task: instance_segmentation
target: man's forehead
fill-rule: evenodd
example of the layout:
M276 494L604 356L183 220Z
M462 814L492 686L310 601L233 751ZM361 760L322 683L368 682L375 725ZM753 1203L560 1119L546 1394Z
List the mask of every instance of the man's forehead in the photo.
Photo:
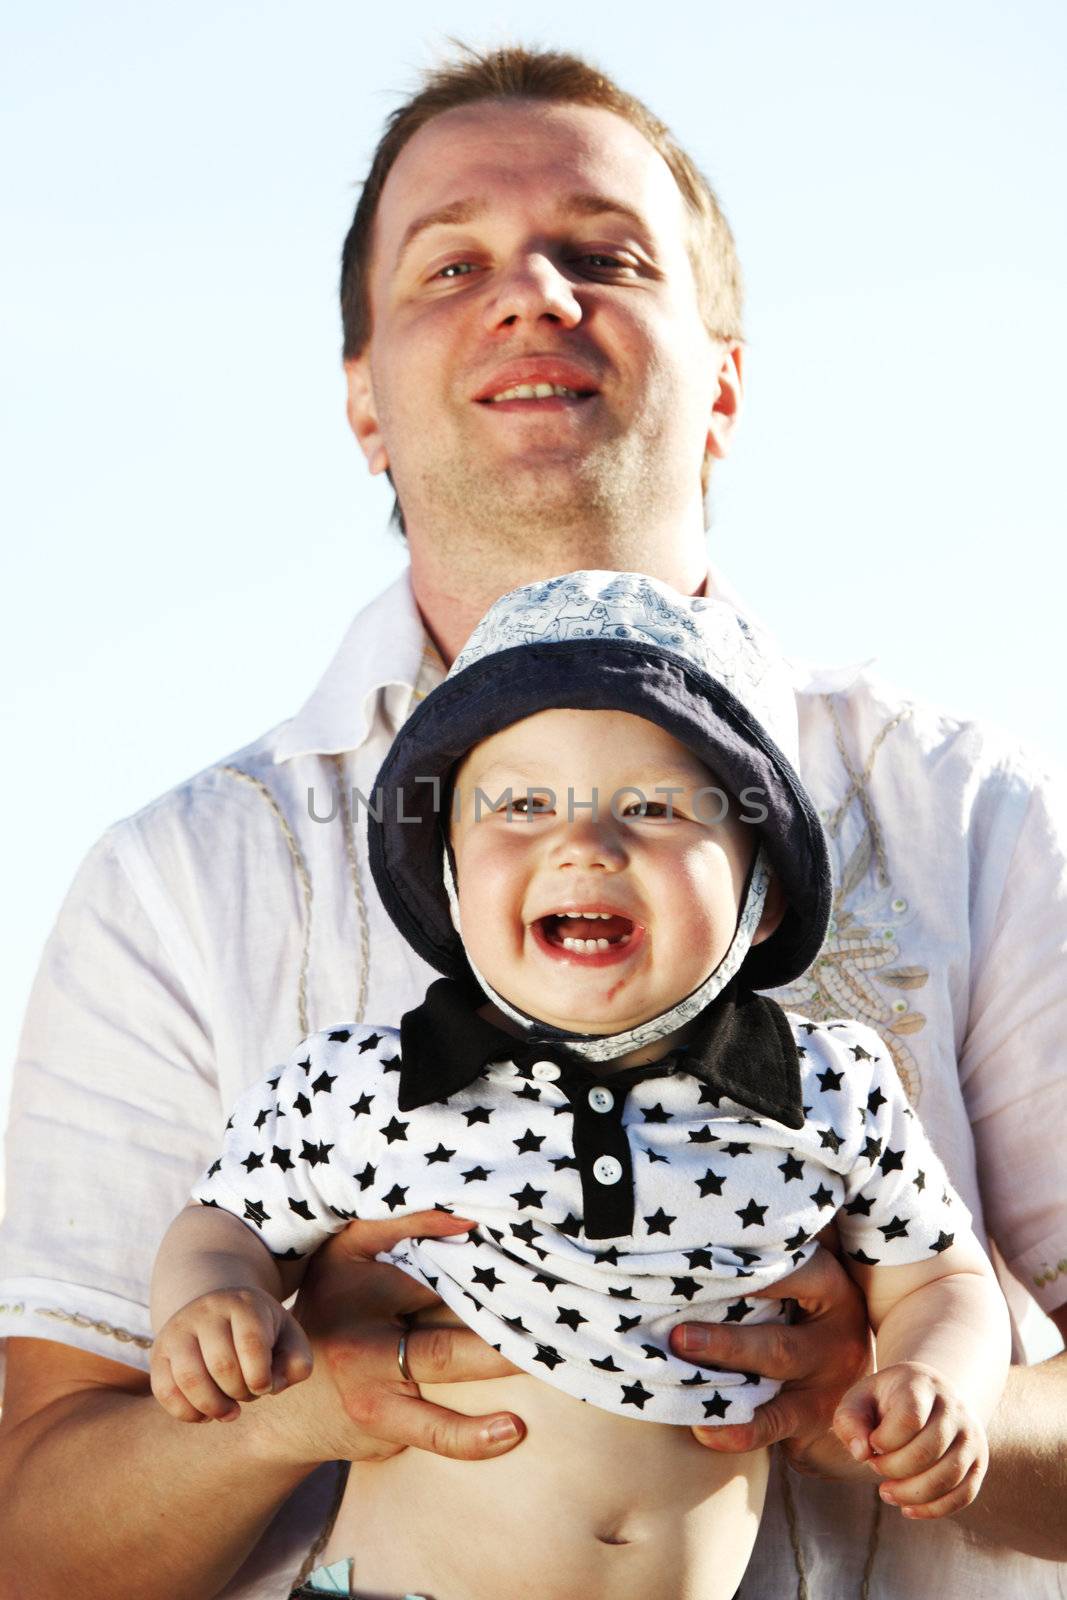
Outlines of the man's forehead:
M578 195L613 196L645 217L650 225L670 226L684 217L684 204L667 164L642 134L623 118L602 108L530 100L480 103L443 112L418 131L401 152L385 184L378 212L378 241L386 255L397 248L414 220L463 202L526 199L559 208L563 200Z

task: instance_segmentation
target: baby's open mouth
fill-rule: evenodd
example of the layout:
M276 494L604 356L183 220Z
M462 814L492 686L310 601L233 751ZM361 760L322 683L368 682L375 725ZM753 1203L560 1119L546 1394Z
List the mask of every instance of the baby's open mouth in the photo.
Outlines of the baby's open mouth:
M628 944L633 934L635 925L632 920L618 914L584 910L553 913L540 918L535 925L540 931L546 943L579 954L589 954Z

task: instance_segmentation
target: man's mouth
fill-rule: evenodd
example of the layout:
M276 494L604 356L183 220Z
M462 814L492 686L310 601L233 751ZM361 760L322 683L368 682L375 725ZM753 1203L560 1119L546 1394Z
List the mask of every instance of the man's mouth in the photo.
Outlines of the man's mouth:
M483 384L473 397L476 402L486 406L498 406L544 410L558 410L589 401L599 393L599 386L593 375L580 363L547 355L533 355L512 360L501 365Z
M485 397L479 397L484 404L495 405L510 401L542 401L554 398L574 402L591 398L597 392L592 389L581 390L558 384L538 383L536 384L519 384Z
M644 927L632 919L616 912L584 907L576 910L562 910L539 917L531 926L536 945L547 954L557 959L574 960L590 965L610 964L631 954L644 937Z

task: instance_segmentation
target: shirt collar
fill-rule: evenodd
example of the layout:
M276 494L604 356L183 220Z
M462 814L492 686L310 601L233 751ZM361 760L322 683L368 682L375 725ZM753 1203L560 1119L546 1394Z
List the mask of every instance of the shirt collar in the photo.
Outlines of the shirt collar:
M303 707L283 728L276 743L274 757L276 764L300 755L341 753L358 749L370 735L379 709L395 692L395 725L400 726L425 679L427 688L444 675L444 665L424 629L411 589L409 568L353 619L335 656Z
M713 1091L791 1128L804 1126L799 1058L791 1027L780 1006L773 1001L740 988L735 979L707 1009L688 1044L663 1062L611 1074L611 1082L629 1083L682 1071L695 1077ZM559 1065L564 1088L586 1086L596 1078L581 1059L562 1046L531 1042L507 1033L477 1013L485 998L474 985L443 978L432 983L422 1004L402 1017L399 1110L406 1111L444 1100L475 1082L492 1062L512 1061L521 1069L544 1059Z

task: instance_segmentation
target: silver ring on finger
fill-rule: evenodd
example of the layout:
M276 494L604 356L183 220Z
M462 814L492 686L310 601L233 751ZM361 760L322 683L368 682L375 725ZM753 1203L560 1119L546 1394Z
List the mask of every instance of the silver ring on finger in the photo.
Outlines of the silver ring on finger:
M402 1379L407 1383L415 1383L409 1368L407 1358L407 1345L410 1329L404 1328L400 1333L397 1350L397 1362Z

